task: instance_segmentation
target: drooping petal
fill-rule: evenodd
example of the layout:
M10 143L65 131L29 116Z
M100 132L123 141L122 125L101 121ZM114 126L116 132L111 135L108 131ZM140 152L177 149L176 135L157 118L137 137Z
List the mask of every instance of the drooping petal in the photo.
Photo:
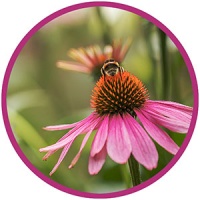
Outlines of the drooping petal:
M64 130L75 127L77 123L72 123L74 124L69 124L57 125L49 126L42 128L45 130L51 131Z
M105 59L104 61L107 59L112 57L113 47L110 45L106 45L103 50L103 54Z
M106 145L104 145L102 149L100 150L102 151L100 151L93 156L91 156L91 153L89 159L88 170L91 175L94 175L98 173L101 169L106 159L107 152L106 149Z
M123 60L127 53L130 47L132 42L131 38L128 38L123 45L121 49L120 53L119 57L120 55L120 62Z
M107 142L107 150L108 154L112 160L113 159L116 162L121 164L126 163L130 155L132 148L129 137L129 134L124 123L124 121L121 117L120 115L113 115L110 119L109 126Z
M54 150L49 150L45 155L43 158L43 160L47 160L51 155L55 153L58 149ZM69 136L69 132L68 134L66 134L59 139L56 143L57 143L63 140ZM72 142L74 141L73 139ZM68 145L67 143L66 145ZM41 149L40 150L41 152Z
M126 127L129 132L129 136L132 146L132 153L135 158L140 164L144 165L147 169L151 170L154 168L156 168L158 160L158 153L156 149L155 145L143 128L140 125L131 115L127 114L125 115L124 116L124 120Z
M170 130L181 133L187 133L187 132L189 128L192 116L192 108L184 105L172 102L164 101L152 101L148 100L145 105L141 110L145 111L145 113L149 113L148 114L157 124L165 127L169 129Z
M136 113L138 117L142 123L144 127L149 134L158 144L164 148L169 152L175 155L179 149L178 145L171 139L167 133L158 127L148 119L148 116L145 116L143 112L135 110Z
M158 101L152 101L148 100L145 104L146 110L151 110L156 113L160 113L160 114L170 118L172 118L176 120L180 120L189 124L187 125L189 126L191 120L192 114L192 108L187 106L182 105L177 103L170 102Z
M166 101L158 100L160 101L156 100L158 101L154 100L149 100L145 103L150 104L156 104L154 103L159 104L165 106L169 106L182 111L188 113L190 115L192 115L193 108L189 106L184 105L176 102Z
M108 126L109 120L109 116L105 116L96 134L95 135L91 148L91 152L90 153L91 157L94 157L95 155L95 154L99 153L102 149L106 141L108 133Z
M64 130L72 128L76 126L76 125L80 125L82 123L84 124L85 123L91 119L95 118L96 116L96 114L95 113L91 113L89 116L82 120L81 121L70 124L66 124L58 125L49 126L42 128L45 130L51 131Z
M43 158L43 160L46 160L58 150L60 149L56 149L54 150L49 150L45 155ZM65 134L64 136L59 139L56 143L60 142L61 141L66 138L67 138L68 134ZM70 141L72 142L75 140ZM70 143L66 144L67 145ZM40 151L42 150L41 148Z
M113 49L112 56L115 60L120 61L120 55L121 45L122 45L120 41L115 40L114 42L113 40Z
M58 160L56 164L50 173L50 176L55 172L63 160L68 151L71 146L73 142L74 141L72 141L68 143L63 149Z
M190 125L186 122L179 120L174 119L169 117L164 116L159 113L159 114L152 111L148 109L141 109L142 111L147 117L150 121L156 124L164 127L172 131L180 133L187 133L189 126Z
M131 38L129 38L125 41L124 42L123 44L121 40L114 40L113 43L112 48L113 46L112 58L116 59L118 62L122 62L128 51L128 49L129 49L132 42Z
M79 135L85 132L86 132L91 129L91 126L93 129L97 124L97 122L101 121L101 118L97 118L95 115L91 114L91 115L83 120L77 124L77 126L71 130L66 134L63 136L62 140L61 140L54 144L40 149L39 151L42 152L53 151L62 148L68 143L73 140ZM94 125L95 123L95 126Z
M91 71L96 64L97 62L97 60L95 56L96 46L90 46L85 48L80 48L77 50L81 52L79 53L81 53L89 60L91 64L87 65L88 69L89 67Z
M85 136L83 140L80 148L79 151L72 161L69 167L70 170L77 162L81 154L83 149L91 134L93 130L93 128L91 128L91 129Z
M100 47L98 45L94 45L96 46L92 46L94 47L90 49L93 50L94 61L96 61L95 64L96 65L98 65L98 63L102 63L106 60L101 60L102 51Z
M94 66L93 65L90 59L86 56L85 49L83 48L80 48L76 49L71 49L68 53L68 54L72 59L76 60L86 66L90 67Z
M41 159L46 161L50 156L54 154L57 150L53 150L55 151L49 151L44 155L46 156L42 156L44 157ZM40 150L40 152L41 152L41 151Z
M86 73L90 73L91 71L92 70L88 67L84 65L77 62L61 61L63 60L59 61L56 63L56 65L57 67L62 69L74 71Z

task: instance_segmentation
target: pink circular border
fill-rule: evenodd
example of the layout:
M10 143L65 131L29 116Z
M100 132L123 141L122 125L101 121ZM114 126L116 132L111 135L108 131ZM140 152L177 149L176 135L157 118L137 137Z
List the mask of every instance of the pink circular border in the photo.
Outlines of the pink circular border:
M169 171L172 167L178 160L185 150L191 138L196 123L198 108L198 88L195 73L193 69L192 64L185 50L179 41L173 33L164 25L159 21L150 15L136 8L126 5L118 3L108 2L87 2L70 6L57 11L47 17L34 26L24 37L18 45L15 50L11 57L6 70L4 77L2 91L2 110L4 122L7 132L9 138L15 150L19 156L31 171L45 182L58 189L65 192L78 196L92 198L110 198L117 197L125 195L136 192L148 186L156 181ZM27 158L20 148L15 138L10 125L8 116L6 99L8 84L11 72L15 62L19 54L24 46L31 37L35 33L42 27L49 22L58 17L69 12L80 9L84 8L93 7L98 7L96 6L109 7L116 8L131 12L140 16L146 19L154 24L167 34L169 38L173 41L179 50L188 68L193 88L194 102L192 120L189 128L188 133L180 149L173 159L169 162L167 166L154 176L148 180L141 184L132 188L125 190L116 192L100 194L92 193L81 192L67 187L60 184L52 180L48 177L43 174L35 167L32 164Z

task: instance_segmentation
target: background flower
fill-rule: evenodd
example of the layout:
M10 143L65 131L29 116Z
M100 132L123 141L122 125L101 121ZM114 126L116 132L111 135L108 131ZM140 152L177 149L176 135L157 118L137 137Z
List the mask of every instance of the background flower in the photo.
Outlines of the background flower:
M76 61L72 62L68 61L58 61L57 64L58 67L63 69L92 74L92 75L96 81L100 78L101 74L101 69L106 59L112 58L116 61L121 65L130 47L131 43L131 39L129 38L124 41L120 40L113 40L112 44L107 45L102 49L97 45L92 45L86 48L70 49L68 53L69 57Z

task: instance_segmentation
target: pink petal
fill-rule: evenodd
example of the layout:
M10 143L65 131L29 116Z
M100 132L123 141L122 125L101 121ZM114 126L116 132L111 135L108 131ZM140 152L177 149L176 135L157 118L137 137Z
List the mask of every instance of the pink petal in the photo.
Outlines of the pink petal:
M76 71L78 72L89 73L91 72L91 69L88 67L84 65L77 62L62 61L58 61L56 64L57 67L60 68L67 70Z
M112 46L113 48L112 57L118 61L118 62L122 62L128 51L128 49L129 49L132 42L132 41L129 37L123 44L121 40L116 40L114 41Z
M192 116L192 108L181 104L165 101L152 101L148 100L145 105L141 110L142 110L149 113L147 114L153 119L151 120L153 123L153 120L159 125L163 126L173 131L175 131L181 133L187 133L187 132L189 128Z
M83 122L84 123L85 123L91 119L95 118L96 117L98 116L94 113L91 113L89 116L82 120L81 121L70 124L57 125L49 126L43 128L44 130L53 131L60 130L64 130L75 127L77 125L78 125Z
M93 127L85 136L83 140L80 148L79 151L72 161L69 167L70 170L74 165L75 165L79 158L85 145L89 138L93 130Z
M94 51L93 53L94 49L93 51L94 46L90 46L90 47L85 48L87 49L83 49L85 55L90 61L92 63L89 67L90 69L94 68L92 67L95 66L95 62Z
M99 117L96 121L95 120L91 126L90 125L90 130L88 132L85 136L83 140L80 148L79 151L72 161L69 167L70 170L74 165L75 165L79 158L85 145L89 138L92 132L99 122L100 120L101 122L101 118Z
M111 45L107 45L104 47L103 54L105 58L105 60L112 57L113 47Z
M75 129L70 130L66 135L68 136L63 140L59 141L52 145L39 149L40 152L45 152L52 151L52 152L64 147L66 145L73 140L80 134L85 131L85 129L89 128L87 126L83 126L81 127L75 131L73 130Z
M53 151L62 148L68 143L73 140L79 135L83 133L88 131L88 129L94 128L98 123L101 119L102 118L99 118L93 114L91 114L91 115L80 122L78 123L76 127L71 130L66 134L63 136L62 140L61 140L54 144L46 147L44 148L42 148L38 151L42 152Z
M154 112L149 109L148 110L143 108L142 111L147 117L150 121L156 124L167 128L172 131L180 133L187 133L189 126L189 124L183 121L179 120L175 120L175 119L164 116L159 113L159 114Z
M173 118L173 119L180 120L189 124L191 120L192 114L192 108L176 103L173 104L173 102L155 101L156 102L148 100L145 105L146 109L152 110L154 112L162 114L160 115L165 115L166 117Z
M95 154L99 153L102 149L106 141L108 133L108 126L109 120L109 116L105 116L105 117L102 122L95 136L92 144L91 150L90 154L92 158L93 156L94 158Z
M94 46L92 46L94 47L90 49L93 51L93 60L95 64L96 65L97 65L103 61L100 59L100 58L102 54L102 51L100 47L96 45Z
M132 153L135 158L140 164L144 165L147 169L151 170L154 168L156 168L158 160L158 154L155 145L143 128L140 125L131 115L127 114L125 115L124 116L124 120L126 127L129 132L129 136L132 144Z
M192 115L193 108L182 104L176 102L166 101L161 101L149 100L148 99L147 104L156 104L154 103L159 104L165 106L169 106L175 108L179 110L183 110L182 111L187 113L191 115Z
M73 142L72 140L71 142L66 145L63 149L61 154L56 164L50 173L50 176L55 172L64 158L67 153Z
M89 68L94 65L92 63L91 61L87 56L85 52L85 49L84 48L80 48L78 49L71 49L68 53L69 56L75 60L82 63L84 65L89 67Z
M123 60L127 53L129 49L132 42L132 41L129 37L125 42L124 44L123 42L123 46L121 48L119 58L120 56L120 60L119 61L121 62Z
M135 110L136 113L138 117L142 123L144 127L151 137L160 145L168 151L173 154L176 154L179 149L178 145L172 140L166 132L159 128L148 119L148 114L146 117L143 112Z
M74 132L77 127L74 128L74 129L70 131L59 139L56 143L58 143L63 140L70 137L68 136L72 133L74 133L73 130ZM54 150L49 150L45 155L43 158L43 160L47 160L48 158L49 157L53 154L58 150L59 150L59 148ZM42 149L40 149L40 152L42 152ZM87 129L84 131L87 132ZM65 144L67 145L70 143ZM72 142L74 141L73 139Z
M116 162L121 164L126 163L129 157L130 157L131 149L132 149L131 144L129 138L129 134L124 123L124 121L121 117L120 115L113 115L110 119L108 134L107 143L107 151L109 156Z
M58 150L53 150L55 151L48 151L42 159L45 160L46 160L53 154ZM40 151L41 153L41 148Z
M95 175L96 174L100 171L106 159L107 152L106 149L106 145L104 145L104 147L100 150L102 151L100 151L93 156L92 157L90 153L89 161L88 170L91 175Z
M58 149L54 150L51 150L47 152L43 158L43 160L47 160L48 158L49 157L57 151ZM69 132L68 134L66 134L62 137L55 143L57 143L63 140L69 136ZM68 142L67 146L69 144ZM72 141L73 143L73 140ZM41 152L41 149L40 150Z
M120 62L121 60L120 56L120 52L121 46L122 46L121 41L114 41L113 44L113 48L112 57L116 60Z
M45 130L51 131L64 130L71 128L74 128L72 127L76 126L77 123L72 123L74 124L69 124L57 125L49 126L42 128Z

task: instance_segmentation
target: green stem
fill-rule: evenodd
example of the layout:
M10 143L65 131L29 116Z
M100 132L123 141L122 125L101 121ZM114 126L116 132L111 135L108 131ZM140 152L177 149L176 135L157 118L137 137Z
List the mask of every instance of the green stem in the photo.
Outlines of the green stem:
M111 44L112 40L109 33L110 33L110 29L108 24L104 18L101 12L101 8L100 7L96 7L96 11L98 19L99 19L99 23L102 31L102 35L103 41L105 45L110 44Z
M169 84L170 78L168 62L167 57L167 39L166 35L162 30L158 29L158 31L160 42L161 59L162 73L162 84L163 86L162 91L162 95L163 99L165 99L166 100L169 96L169 91L170 89Z
M141 180L139 168L139 164L132 155L131 155L129 159L128 160L129 169L130 169L131 178L133 186L139 185L141 182Z
M127 165L120 165L121 174L123 178L124 182L126 186L126 188L128 188L132 187L132 184L130 180L130 176L128 172L127 174Z
M150 59L153 70L153 72L151 80L149 87L151 91L151 96L152 96L156 99L158 99L158 89L157 85L158 85L157 77L154 76L157 74L158 74L158 68L155 53L152 43L152 33L151 35L153 28L154 30L154 25L150 22L146 22L146 20L143 26L142 25L143 30L144 38L146 41L147 52Z

